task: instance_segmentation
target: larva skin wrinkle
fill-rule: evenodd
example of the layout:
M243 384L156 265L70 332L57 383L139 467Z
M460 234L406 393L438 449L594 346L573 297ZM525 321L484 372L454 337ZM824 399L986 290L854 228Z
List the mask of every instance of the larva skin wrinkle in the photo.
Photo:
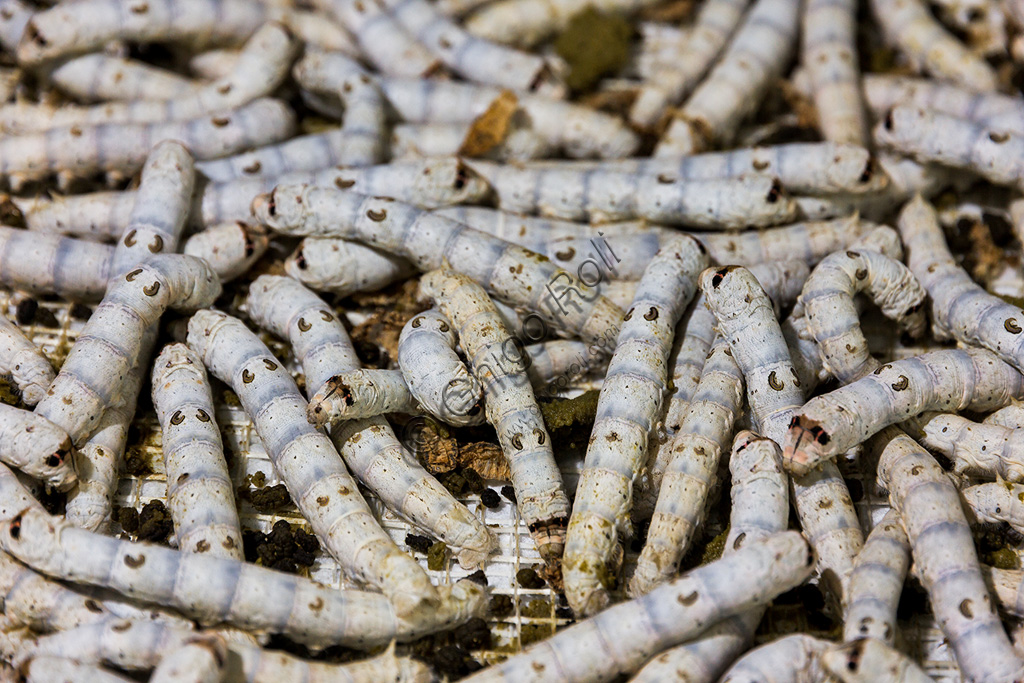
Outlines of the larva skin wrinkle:
M536 312L550 328L564 331L587 342L601 342L609 329L617 328L622 318L622 310L544 257L451 220L401 202L344 191L306 185L277 186L272 193L259 196L253 203L253 212L259 221L276 232L293 235L327 236L354 239L409 259L422 272L449 265L480 283L494 296L522 310Z
M234 498L234 489L224 456L222 439L216 421L211 388L201 358L184 344L177 343L166 346L153 363L152 398L162 430L162 443L168 487L168 498L177 546L185 552L207 553L243 561L241 529Z
M34 657L23 665L25 680L29 683L41 683L59 680L74 681L78 683L129 683L135 679L121 675L94 665L84 664L60 657Z
M796 634L773 640L752 650L738 659L721 678L721 683L810 683L814 681L825 680L820 663L820 657L832 643L804 634Z
M112 246L94 242L38 233L0 226L0 283L5 287L39 294L50 293L75 301L99 301L106 291L113 255Z
M403 327L398 344L398 363L410 392L426 411L445 422L457 426L465 426L483 423L485 416L482 407L484 392L483 385L472 375L456 352L457 341L452 323L435 308L413 316ZM547 377L557 377L559 368L552 363L547 372ZM553 360L554 350L545 357ZM528 370L534 366L532 361Z
M69 105L36 104L23 102L0 107L0 131L7 135L25 135L60 127L108 124L142 124L193 119L215 112L229 111L272 93L284 79L299 45L284 26L273 22L265 25L253 35L241 53L231 75L169 99L106 103L92 107Z
M667 388L669 357L676 325L696 291L696 278L709 262L702 244L684 235L663 248L646 269L629 311L625 315L599 397L596 415L567 530L562 568L565 590L570 606L580 615L591 615L609 604L608 585L621 566L622 544L631 534L632 487L645 460L650 432L661 413L664 394Z
M941 339L953 338L970 345L984 347L1019 370L1024 369L1024 336L1021 332L1024 314L1020 309L988 293L974 282L956 262L950 252L933 207L918 196L904 208L898 220L898 227L907 249L909 267L928 292L931 300L930 309L935 335ZM1009 402L1010 397L1019 398L1012 390L1006 401L991 408L1001 407Z
M984 424L998 425L1012 429L1024 429L1024 403L1013 398L1009 404L995 411L986 417L983 421Z
M844 612L843 641L850 642L864 637L876 639L892 647L895 638L897 609L910 562L910 546L898 512L891 509L868 535L863 548L857 556L850 578L847 603Z
M793 0L756 0L717 63L680 109L654 150L654 156L684 155L699 152L720 141L729 141L735 134L741 122L756 109L768 87L781 75L797 43L800 3Z
M318 427L328 427L350 419L371 417L392 413L413 414L419 412L419 406L408 386L401 370L366 369L362 368L335 375L327 380L311 397L306 413L310 423Z
M201 82L195 81L168 70L153 66L147 63L129 58L113 57L100 52L69 59L50 71L48 78L59 90L80 102L126 101L145 100L168 100L188 94L202 86Z
M223 284L242 275L257 261L263 256L269 246L270 236L262 227L240 221L235 221L213 226L188 238L183 245L182 253L206 260L217 274Z
M289 276L313 290L330 292L342 297L358 292L379 290L394 282L405 279L415 273L415 268L404 258L347 239L310 237L303 240L292 254L285 260L285 270Z
M0 374L11 376L21 393L23 402L30 406L36 405L43 397L55 375L55 370L40 348L31 342L17 326L0 315Z
M188 346L201 356L210 373L232 387L255 426L277 471L281 476L293 500L327 550L348 572L382 589L395 604L398 614L420 620L440 608L440 599L437 591L415 560L401 551L380 527L330 439L306 421L304 400L289 373L258 338L239 320L213 310L204 310L193 315L188 324Z
M856 1L832 2L825 0L814 0L806 5L801 18L801 62L807 70L814 95L814 103L818 118L818 127L826 140L859 145L866 147L871 144L859 70L856 37L856 21L857 5Z
M821 654L820 659L821 667L841 683L872 683L876 681L889 681L893 683L933 683L933 679L926 674L915 662L889 644L868 636L843 645L834 646Z
M270 99L258 99L240 108L187 120L144 124L103 124L54 128L41 133L0 138L0 174L8 177L13 188L28 181L43 179L55 173L67 176L85 176L101 171L132 173L141 168L154 142L164 140L179 140L199 159L215 158L281 140L292 134L294 127L294 115L284 102Z
M167 308L188 312L211 304L221 293L220 281L205 261L188 256L172 254L158 254L112 281L106 295L87 322L43 400L36 407L35 412L65 429L73 442L80 445L96 429L103 411L117 399L126 382L126 376L139 356L147 329L154 325Z
M620 674L630 674L658 652L695 637L710 626L736 614L765 605L775 596L803 582L813 570L813 555L799 533L790 530L745 544L738 550L658 587L645 596L615 605L528 648L521 653L465 679L477 683L484 681L507 681L596 682L613 680Z
M75 484L77 478L71 451L71 439L66 431L42 416L3 403L0 407L0 461L61 490L66 490Z
M861 443L884 427L901 422L925 411L934 410L957 412L968 409L981 412L1003 405L1024 394L1024 376L986 349L968 348L936 351L884 365L859 380L811 400L794 414L784 444L785 460L792 471L808 471Z
M382 416L346 421L331 429L330 436L345 462L359 480L375 492L385 505L397 514L443 541L454 550L461 565L467 568L477 568L497 547L497 540L485 525L431 476L397 439L389 423ZM248 313L257 324L290 343L303 369L308 389L321 386L337 372L360 369L360 363L342 324L323 301L296 281L282 276L260 276L249 288ZM303 401L303 421L306 406Z
M863 87L866 100L876 117L881 118L894 107L903 106L917 108L971 121L983 126L992 126L1017 134L1024 134L1024 99L1010 96L994 91L978 92L951 83L910 77L875 74L864 74Z
M931 455L909 437L895 428L886 428L873 442L873 447L882 452L878 464L878 477L890 492L890 503L899 512L911 546L916 574L928 592L935 618L954 650L958 664L966 679L977 681L1001 681L1020 680L1024 675L1024 663L1014 651L993 606L991 597L983 579L970 529L954 485Z
M531 533L541 557L551 563L562 556L570 506L552 450L552 443L520 356L509 359L507 349L515 342L486 292L467 275L446 269L431 271L420 279L420 298L429 299L454 326L473 373L484 387L486 420L494 426L502 452L508 460L519 512Z

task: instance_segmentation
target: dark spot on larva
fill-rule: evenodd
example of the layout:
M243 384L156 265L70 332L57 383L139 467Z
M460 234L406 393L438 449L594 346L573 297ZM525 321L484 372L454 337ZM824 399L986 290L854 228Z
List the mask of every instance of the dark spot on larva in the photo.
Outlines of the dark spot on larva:
M890 131L894 128L893 110L889 109L886 114L884 120L883 125L886 130Z
M145 562L145 555L140 554L137 558L129 554L125 554L124 562L128 567L135 568L141 567Z
M918 476L923 470L923 466L919 465L916 465L911 468L910 473L913 476Z
M183 473L177 478L176 483L179 485L183 484L190 476L190 474L188 473Z
M694 591L694 592L688 595L684 596L677 596L677 601L681 604L685 606L690 606L696 603L699 597L698 591Z
M753 169L757 171L764 171L770 167L770 162L763 160L754 160L752 164Z
M199 408L196 415L197 419L201 422L206 423L211 421L211 418L207 412L203 409Z
M117 622L111 627L113 631L118 632L125 632L132 628L132 622L127 620L123 620Z
M320 311L322 320L326 322L331 322L334 320L334 316L330 312L323 310Z
M55 468L61 465L63 461L59 455L55 454L51 454L46 458L45 463L47 467L51 468Z
M244 173L249 174L258 174L262 167L260 161L256 160L251 165L247 166L242 169Z
M875 173L876 162L873 158L869 158L858 180L861 183L866 183L871 180Z
M846 256L850 258L855 259L860 257L859 253L855 251L849 251L849 250L845 252Z
M169 422L173 425L180 425L184 420L184 414L178 409L171 417Z
M144 271L142 270L144 269L138 268L126 274L125 277L126 281L131 282L140 274Z
M443 333L447 333L450 329L449 325L445 322L441 320L439 327L439 331Z
M1022 330L1020 326L1014 318L1008 318L1004 323L1004 328L1009 332L1013 334L1020 334Z
M137 230L133 229L127 232L123 240L124 245L130 247L136 245L136 240Z
M335 185L340 189L346 189L350 188L355 185L356 181L342 178L335 178Z
M328 496L317 496L317 502L319 506L323 507L329 504L330 500Z
M9 534L14 540L18 540L20 538L22 519L22 515L20 514L14 518L10 524L9 529Z
M143 288L144 294L151 297L156 296L160 289L160 282L154 282L148 286Z
M309 603L309 607L312 611L317 612L321 611L324 606L324 602L322 598L318 596L313 602Z
M778 179L773 179L772 185L766 197L766 201L770 204L776 203L782 195L782 185Z
M387 216L387 213L385 209L380 209L379 211L371 209L367 210L367 217L371 220L375 222L381 222L385 220Z
M218 93L224 95L228 94L231 91L232 87L230 83L226 83L218 87L217 90Z
M855 273L855 278L859 281L866 279L868 275L867 269L858 269Z
M964 599L959 606L959 610L963 616L969 619L973 619L972 601L969 599Z
M738 550L745 539L746 535L746 532L741 532L735 539L733 545L733 549Z
M143 14L148 12L149 8L148 3L140 3L131 6L130 11L134 14Z
M83 133L82 129L78 126L72 126L70 129L70 134L74 137L82 137Z
M416 316L411 322L411 327L414 329L418 329L422 324L423 319L422 316ZM301 324L300 327L301 330ZM301 318L300 321L301 323Z
M522 439L522 433L517 433L512 436L511 442L512 446L517 450L521 450L523 448Z
M254 374L248 369L243 369L242 376L242 380L244 384L248 384L252 382L254 378Z
M545 664L536 661L531 663L532 668L539 673L542 673L545 669Z
M895 391L903 391L907 389L909 385L909 379L904 375L900 375L897 381L891 384L892 389Z
M644 316L644 320L651 321L657 320L659 314L657 308L652 306L649 310Z
M833 501L829 499L820 500L818 505L819 509L830 509L833 505Z
M94 613L103 613L105 610L99 603L92 599L87 599L84 604L87 610Z
M993 143L1000 144L1004 143L1009 140L1009 134L1004 132L993 132L995 131L989 133L988 137Z
M657 182L663 184L673 184L676 180L672 175L662 173L657 176Z
M201 539L196 543L195 550L196 553L203 553L208 552L211 546L207 540Z
M623 319L625 321L630 321L634 310L633 308L630 308L625 315Z
M148 246L148 250L152 253L159 253L163 250L164 242L161 236L155 235L153 240Z
M570 247L563 251L555 252L555 257L559 260L566 261L572 259L576 253L574 247Z
M536 428L533 431L533 433L536 437L539 445L543 445L546 439L546 435L544 431L540 429Z
M228 550L233 550L236 546L235 541L233 537L229 536L222 543L222 547Z
M768 383L771 388L776 391L781 391L785 387L784 382L778 379L776 372L772 371L769 375L768 379Z
M716 271L715 272L711 280L712 287L717 289L720 285L725 276L729 273L730 268L723 268Z
M216 127L220 128L225 127L230 124L230 117L213 117L210 122Z
M274 361L264 358L263 362L266 368L271 371L274 371L278 369L278 365Z

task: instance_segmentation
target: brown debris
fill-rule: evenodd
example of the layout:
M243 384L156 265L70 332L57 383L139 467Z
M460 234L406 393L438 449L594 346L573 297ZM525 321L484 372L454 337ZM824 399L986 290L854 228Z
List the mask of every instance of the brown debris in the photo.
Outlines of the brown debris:
M487 153L502 143L509 133L512 120L518 108L518 98L512 91L503 90L484 112L473 121L468 132L459 149L458 154L469 157L476 157Z

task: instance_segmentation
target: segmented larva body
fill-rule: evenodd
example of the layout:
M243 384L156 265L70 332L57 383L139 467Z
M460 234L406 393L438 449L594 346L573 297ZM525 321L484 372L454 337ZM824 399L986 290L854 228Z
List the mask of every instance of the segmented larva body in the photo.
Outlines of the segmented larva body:
M580 623L563 630L499 664L494 665L465 680L477 683L484 681L611 681L618 675L631 673L658 652L697 636L711 625L728 617L766 604L776 595L804 581L813 568L813 557L799 533L790 531L780 533L746 544L738 550L658 587L646 595L611 607Z
M390 149L394 158L425 156L450 156L459 154L474 124L457 122L456 123L400 124L393 126L391 132ZM504 138L487 152L473 155L481 158L502 161L525 161L553 156L558 152L551 143L529 126L529 121L518 122L514 116Z
M818 126L826 140L865 146L871 144L861 84L856 41L856 2L830 2L826 0L816 0L807 4L802 15L802 29L801 62L807 70L813 91L814 103L818 119Z
M858 445L883 428L929 410L961 411L967 409L983 411L1006 404L1010 398L1024 396L1024 376L986 349L968 348L937 351L883 365L872 373L850 384L808 401L793 417L784 445L786 464L796 471L811 469Z
M311 683L373 683L377 681L394 681L398 683L428 683L434 679L434 673L427 664L406 656L396 657L393 647L374 657L342 664L303 660L279 651L264 650L257 647L240 647L233 643L230 647L231 653L241 659L241 667L246 683L269 683L273 681L307 681Z
M541 556L546 560L555 560L562 555L569 504L552 450L552 445L520 355L510 357L509 348L515 348L514 340L485 291L466 275L448 269L427 273L420 281L421 296L432 299L444 316L454 325L473 372L484 388L487 421L494 426L502 451L509 463L519 512L531 532Z
M1018 531L1024 530L1024 486L1000 481L972 486L962 489L961 494L963 501L978 520L985 523L996 523L1005 522Z
M65 197L47 198L37 197L26 200L14 200L23 213L27 229L47 233L55 233L101 241L111 241L120 238L128 224L134 205L134 193L110 192L98 192Z
M400 413L413 414L419 412L418 402L411 392L401 370L364 369L360 368L333 376L314 392L307 408L307 416L312 424L318 427L328 427L347 420L377 416L389 413Z
M360 166L370 162L365 155L356 160L348 151L355 151L363 136L349 134L343 128L320 133L298 136L276 144L264 146L248 152L200 163L196 166L206 177L218 184L227 184L236 180L282 176L287 174L310 173L331 167ZM359 161L349 165L348 161Z
M358 0L333 0L327 4L327 8L356 40L361 54L383 74L428 80L424 78L442 67L440 60L427 48L402 27L380 1L362 2Z
M399 614L417 616L436 609L439 603L437 591L418 564L398 548L377 523L330 439L306 421L305 402L291 376L258 338L239 320L213 310L204 310L194 314L189 323L188 345L201 356L212 374L232 387L253 422L276 469L282 478L297 506L327 550L351 573L382 589L396 605Z
M596 345L589 345L583 342L567 340L552 340L525 345L525 350L530 360L526 371L536 392L559 391L567 387L573 379L594 372L607 365L608 357L604 349Z
M310 237L303 240L292 254L284 261L287 274L313 290L330 292L343 297L358 292L378 290L392 283L409 277L416 271L407 259L347 239Z
M56 235L48 235L0 226L0 282L4 287L38 293L52 293L71 300L98 300L105 294L113 255L113 248L108 245Z
M188 216L195 179L195 173L192 156L186 148L176 141L167 140L157 144L150 153L143 168L135 203L126 229L114 250L110 274L112 278L125 274L137 264L147 260L156 254L176 252Z
M975 55L941 25L929 11L927 5L919 0L871 0L872 12L882 30L887 42L897 47L917 68L943 79L953 81L967 89L983 92L997 90L996 72L980 57Z
M1024 594L1021 590L1024 585L1024 570L1007 570L997 568L982 564L981 567L982 575L999 610L1007 615L1017 617L1024 616Z
M795 634L771 641L752 650L738 659L721 678L721 683L764 683L805 682L825 680L820 664L820 657L832 644L828 641L822 640L805 634Z
M620 543L629 535L632 486L644 461L652 427L660 415L664 392L667 387L669 358L675 326L695 293L698 274L709 264L705 249L696 240L684 235L665 247L651 262L639 284L632 306L625 316L601 391L595 420L568 527L562 568L567 599L577 614L593 614L608 604L607 581L618 572L622 557Z
M245 273L268 250L270 239L269 234L260 226L240 221L235 221L210 227L189 237L184 244L182 253L206 260L223 283L234 279Z
M1013 398L1009 404L999 409L992 413L983 420L984 424L988 424L997 425L1014 429L1024 429L1024 403Z
M18 327L0 315L0 374L11 376L21 393L23 402L33 407L43 398L47 389L55 376L54 368L41 349L31 342Z
M891 109L898 106L913 107L973 121L982 126L992 126L1018 134L1024 134L1024 99L993 91L979 92L946 82L927 79L877 74L865 74L863 78L864 94L868 105L879 119Z
M1024 165L1020 158L1024 151L1024 136L999 128L915 107L897 106L888 112L883 120L875 126L874 135L878 144L896 150L921 162L931 162L969 170L997 184L1019 187Z
M447 265L466 273L497 297L522 309L536 312L550 327L568 332L589 342L599 341L609 329L616 328L622 316L622 310L565 271L555 266L548 259L454 221L400 202L327 188L300 185L279 187L254 201L253 210L259 221L277 232L296 235L330 236L354 239L409 259L419 270L426 271Z
M125 384L127 374L139 356L146 330L154 325L167 308L188 311L210 305L221 292L220 282L205 261L184 255L161 254L152 257L123 276L112 281L106 295L87 322L45 397L36 407L36 413L64 428L74 443L80 444L95 430L103 411L117 399Z
M106 669L94 665L80 663L66 658L41 656L33 658L23 665L26 683L42 683L56 681L74 681L78 683L130 683L135 679L115 673Z
M41 133L0 138L0 173L9 176L12 185L43 178L52 173L76 176L85 175L99 171L134 172L142 166L153 143L163 140L179 140L199 159L214 158L283 139L292 133L294 126L294 115L284 103L277 100L259 99L238 109L188 120L143 124L104 124L53 128Z
M224 680L228 666L228 652L227 645L223 638L215 634L201 634L192 637L180 646L167 652L156 666L150 678L150 683L219 683Z
M457 342L452 324L436 308L416 315L405 324L399 337L398 350L398 363L412 395L429 413L450 424L464 426L481 423L485 418L480 403L483 399L483 387L455 351ZM554 376L549 369L548 376Z
M229 111L273 92L285 78L298 46L286 28L279 24L272 22L265 25L250 38L232 73L227 77L183 93L171 99L145 100L107 103L90 107L81 106L22 103L0 107L0 130L7 135L25 135L61 127L109 124L142 124L195 119L211 113Z
M693 89L711 66L740 22L750 0L713 0L702 5L693 23L673 51L671 61L654 69L645 79L640 91L630 109L629 118L633 124L643 128L650 128L659 122L668 108L675 105Z
M201 358L184 344L171 344L162 349L153 366L152 399L161 425L169 504L177 546L185 552L205 552L242 561L242 539L233 486L224 456L220 432L216 422L211 389Z
M681 108L655 149L655 156L683 155L697 153L719 141L727 141L733 137L743 119L753 112L766 90L783 71L797 42L800 5L793 0L757 0L733 35L728 46L718 62Z
M935 334L941 338L955 338L968 344L982 346L1018 369L1024 369L1024 337L1021 333L1024 316L1020 309L986 292L957 264L950 252L933 208L924 199L916 198L900 214L898 226L908 251L908 265L928 293L931 300L930 310Z
M89 0L78 6L57 6L34 15L26 27L17 50L19 64L34 65L66 55L100 51L110 41L155 42L192 42L196 47L206 44L242 42L256 31L263 22L265 13L259 4L241 0L214 2L207 0L188 0L184 3L165 0L154 0L142 5L134 5L128 0Z
M868 535L863 547L856 558L850 578L847 603L845 607L843 638L847 642L866 637L877 639L889 645L893 644L896 631L896 613L910 561L910 546L898 512L890 510Z
M952 460L954 472L987 478L1000 477L1011 482L1024 482L1024 433L1018 429L999 425L977 423L957 415L941 413L927 413L908 420L906 427L924 446Z
M572 17L585 9L588 3L579 0L499 0L471 15L466 21L466 27L472 33L500 43L530 46L559 31L567 25ZM630 14L653 3L649 0L604 0L600 6L600 11L620 14Z
M895 649L889 644L868 636L846 644L833 647L820 654L820 667L843 683L870 683L883 680L895 683L933 683L933 679L924 672L912 659Z
M972 536L955 487L935 460L912 439L895 428L887 428L876 443L883 449L878 464L878 477L890 491L890 502L899 512L912 549L916 574L928 592L933 613L955 653L958 664L966 679L982 681L1014 680L1024 674L1024 663L1014 651L997 615L980 570Z
M764 226L787 222L797 217L796 206L777 179L767 176L704 180L685 180L669 174L650 174L594 168L582 171L566 170L557 166L543 167L500 165L474 160L466 163L485 177L496 193L500 209L504 211L539 214L545 216L580 221L601 222L641 218L662 223L712 229Z
M135 59L110 56L102 53L93 53L70 59L50 71L48 78L59 90L79 101L88 102L156 100L169 100L189 94L201 87L201 83L172 72Z
M822 260L807 279L800 297L808 323L808 331L819 346L825 368L843 384L857 380L877 368L879 364L870 354L867 341L861 329L859 313L855 304L855 296L862 291L880 307L883 315L897 323L897 329L916 338L924 334L927 324L924 304L927 294L910 270L896 259L867 249L838 251Z

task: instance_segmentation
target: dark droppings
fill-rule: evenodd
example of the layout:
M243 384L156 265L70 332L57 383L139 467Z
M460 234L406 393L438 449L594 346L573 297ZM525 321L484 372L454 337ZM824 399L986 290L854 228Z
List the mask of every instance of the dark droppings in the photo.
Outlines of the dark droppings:
M502 487L500 491L502 496L504 497L514 504L516 504L517 500L513 486L507 485Z
M546 585L544 581L531 566L519 570L516 574L517 583L522 587L528 589L541 589Z
M152 500L144 506L139 515L139 525L137 533L138 540L159 543L165 543L173 530L173 522L169 511L161 500Z
M133 534L138 530L139 524L139 513L136 509L128 507L115 507L113 513L116 520L123 530L129 534Z
M30 297L24 299L19 302L16 308L16 320L19 325L26 326L33 323L39 308L37 300Z
M265 514L270 514L290 504L291 500L286 487L283 483L272 486L248 490L247 494L250 501L254 508L259 512Z
M502 504L498 493L489 488L483 491L480 496L481 503L488 509L497 509Z
M405 538L406 545L415 552L422 554L427 554L433 544L433 540L428 537L414 534L407 534Z
M439 571L443 570L447 561L449 556L449 552L445 543L439 541L432 544L427 553L428 570Z
M87 321L91 316L93 311L90 307L80 303L76 303L71 306L69 313L72 319L83 321Z
M467 650L476 650L490 648L492 640L491 632L485 620L479 617L474 617L465 623L455 628L453 634L456 644Z
M312 566L319 544L314 536L301 528L290 524L284 520L278 520L267 535L253 529L243 529L243 549L246 561L255 562L265 567L293 574Z
M495 619L501 619L510 616L513 612L514 608L514 604L510 596L506 595L493 595L490 599L488 610L489 616Z
M488 580L485 573L481 570L478 570L464 578L485 587L488 586Z
M37 325L48 328L59 328L60 324L55 315L49 308L39 307L36 312L34 317L34 321Z

